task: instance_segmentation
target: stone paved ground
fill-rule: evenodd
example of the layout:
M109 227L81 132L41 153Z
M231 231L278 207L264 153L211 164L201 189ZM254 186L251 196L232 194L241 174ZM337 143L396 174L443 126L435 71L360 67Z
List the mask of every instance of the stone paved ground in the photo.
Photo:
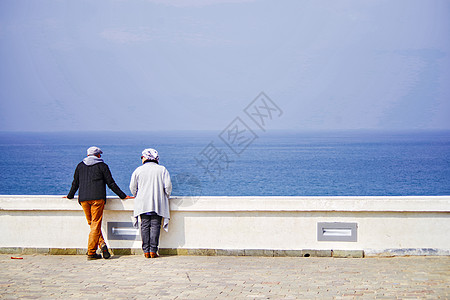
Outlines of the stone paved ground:
M11 255L0 255L0 299L17 299L36 298L53 299L57 298L106 299L144 299L152 297L156 299L450 299L450 257L409 257L352 259L287 257L169 256L152 259L146 259L141 255L115 256L108 260L87 261L85 256L24 255L22 260L11 259Z

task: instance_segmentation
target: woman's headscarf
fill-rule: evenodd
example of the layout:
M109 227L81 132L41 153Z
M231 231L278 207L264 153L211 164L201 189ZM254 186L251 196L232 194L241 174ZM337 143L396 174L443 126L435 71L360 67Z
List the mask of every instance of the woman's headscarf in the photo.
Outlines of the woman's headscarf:
M159 162L159 157L158 153L155 149L149 148L142 151L142 156L147 160L154 160L158 162Z

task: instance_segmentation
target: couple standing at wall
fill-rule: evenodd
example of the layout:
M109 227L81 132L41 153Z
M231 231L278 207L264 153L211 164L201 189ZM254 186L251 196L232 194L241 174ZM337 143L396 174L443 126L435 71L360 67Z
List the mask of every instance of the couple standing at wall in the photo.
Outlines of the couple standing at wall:
M170 217L169 202L172 186L169 173L165 167L159 164L159 156L157 151L153 149L145 149L141 156L142 165L137 168L131 176L130 187L131 192L135 198L134 207L135 227L139 228L138 221L140 216L141 226L142 247L146 258L157 258L161 222L164 220L163 228L167 231ZM71 188L66 198L73 199L78 189L78 200L82 207L90 228L88 243L88 260L100 259L103 255L97 254L97 249L100 248L105 259L111 257L101 231L103 212L106 201L106 185L123 200L133 198L124 193L115 182L107 164L101 158L102 152L100 148L94 146L87 149L87 156L76 167Z

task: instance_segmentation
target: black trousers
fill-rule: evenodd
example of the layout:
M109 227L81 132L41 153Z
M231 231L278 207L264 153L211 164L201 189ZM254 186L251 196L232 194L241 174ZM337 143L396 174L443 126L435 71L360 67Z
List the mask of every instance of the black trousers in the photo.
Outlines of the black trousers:
M162 220L162 217L158 215L149 215L141 214L141 228L142 248L144 253L155 252L155 254L158 250L159 241L161 224Z

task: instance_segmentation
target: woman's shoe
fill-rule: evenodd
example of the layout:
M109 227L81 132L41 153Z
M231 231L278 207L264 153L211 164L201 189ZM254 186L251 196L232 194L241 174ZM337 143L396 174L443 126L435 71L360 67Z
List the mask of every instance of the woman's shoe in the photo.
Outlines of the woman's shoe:
M160 256L155 252L150 252L150 257L152 258L156 258Z
M145 258L150 258L151 257L150 253L144 253Z

